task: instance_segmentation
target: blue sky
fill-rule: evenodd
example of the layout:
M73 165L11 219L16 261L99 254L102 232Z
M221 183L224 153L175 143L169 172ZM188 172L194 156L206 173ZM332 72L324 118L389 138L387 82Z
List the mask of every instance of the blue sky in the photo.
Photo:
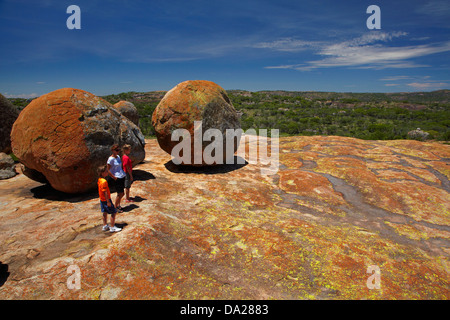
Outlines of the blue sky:
M118 0L103 1L61 0L0 0L0 35L3 43L0 52L0 92L8 97L25 97L38 96L63 87L74 87L100 95L132 91L140 92L170 89L178 83L187 80L200 79L214 81L225 89L358 92L382 92L427 91L450 88L450 4L448 0L413 1L343 0L290 1L234 0L223 1L183 0L132 1ZM81 8L81 30L70 30L66 27L67 7L74 4ZM369 30L365 23L370 16L365 10L373 3L381 8L381 30Z

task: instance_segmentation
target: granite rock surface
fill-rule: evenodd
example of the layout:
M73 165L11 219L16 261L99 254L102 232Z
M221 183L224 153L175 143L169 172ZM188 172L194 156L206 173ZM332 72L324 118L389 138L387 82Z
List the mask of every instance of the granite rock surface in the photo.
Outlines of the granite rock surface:
M118 233L103 232L97 194L67 195L25 177L21 174L7 181L0 181L0 260L1 264L0 299L449 299L450 209L450 147L441 143L410 141L365 141L351 138L314 136L280 138L279 171L271 175L261 175L262 163L207 167L181 167L173 165L168 154L159 148L156 140L146 140L146 160L134 168L135 181L130 192L136 201L126 206L124 213L118 214L116 223L124 229ZM80 289L68 289L69 266L77 266L80 271ZM373 266L379 267L381 280L379 290L370 286ZM250 142L241 142L241 147L246 148Z

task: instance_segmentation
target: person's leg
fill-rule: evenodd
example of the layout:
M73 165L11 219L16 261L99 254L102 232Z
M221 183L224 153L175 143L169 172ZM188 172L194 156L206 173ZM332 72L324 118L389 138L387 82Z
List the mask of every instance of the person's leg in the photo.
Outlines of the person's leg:
M103 212L103 224L104 226L107 225L107 212Z
M124 186L125 178L121 178L116 180L116 188L117 194L115 202L115 208L121 211L121 208L120 203L122 199L124 196Z
M111 224L110 226L111 228L115 226L115 218L116 214L114 213L112 213L111 216L110 220L111 220L110 224Z
M121 207L120 206L121 201L124 196L124 193L122 192L120 193L118 193L115 201L115 207L120 210Z
M131 200L129 195L130 191L130 188L125 188L125 190L126 200L129 201Z

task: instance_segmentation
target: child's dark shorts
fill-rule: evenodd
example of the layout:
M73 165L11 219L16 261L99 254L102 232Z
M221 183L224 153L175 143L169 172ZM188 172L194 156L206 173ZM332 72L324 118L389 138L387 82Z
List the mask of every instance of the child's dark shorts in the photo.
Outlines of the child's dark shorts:
M125 179L124 187L128 189L132 187L131 186L133 182L131 179L130 175L127 171Z
M111 207L108 206L106 201L100 201L101 207L101 212L103 213L105 212L109 214L114 214L118 211L117 210L111 202Z

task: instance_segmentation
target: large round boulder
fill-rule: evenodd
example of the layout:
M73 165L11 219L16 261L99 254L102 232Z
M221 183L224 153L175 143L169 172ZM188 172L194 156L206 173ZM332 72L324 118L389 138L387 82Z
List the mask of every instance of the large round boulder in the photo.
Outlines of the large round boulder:
M12 127L19 114L19 112L15 106L6 98L0 93L0 110L1 114L0 121L0 152L9 153L11 152L11 144L10 135Z
M20 114L13 126L11 134L12 148L15 155L25 166L29 172L40 172L51 185L57 190L69 193L81 193L95 188L98 177L96 171L99 166L105 164L111 153L110 148L113 144L129 144L133 147L130 157L134 165L140 162L145 158L145 140L139 128L127 118L113 108L110 103L88 92L79 89L65 88L51 92L32 101ZM37 175L28 175L32 178Z
M227 163L239 146L239 138L232 138L233 152L226 152L227 128L232 132L240 128L240 119L224 89L213 82L202 80L184 81L167 92L156 108L152 116L152 121L160 147L165 151L173 156L177 160L176 164L197 165L211 165ZM180 134L171 135L178 129L185 132L190 146L190 151L178 147L174 149L177 145L185 142L186 137ZM209 153L216 159L212 162L204 157ZM215 157L217 152L222 152L220 159ZM220 135L211 135L207 133L216 133L220 131ZM190 153L190 157L185 154L186 150ZM215 132L209 130L215 128ZM215 146L211 147L214 142Z
M139 126L139 115L137 109L134 105L133 103L126 101L120 101L113 105L115 109L121 113L130 120L136 125Z

